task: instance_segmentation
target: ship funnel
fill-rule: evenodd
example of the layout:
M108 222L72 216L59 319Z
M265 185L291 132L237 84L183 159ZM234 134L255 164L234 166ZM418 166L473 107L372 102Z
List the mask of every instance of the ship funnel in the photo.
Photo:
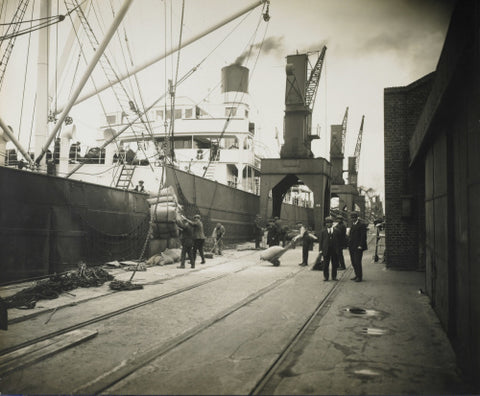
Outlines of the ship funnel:
M237 64L233 64L222 68L222 93L237 92L248 93L249 69L243 66Z

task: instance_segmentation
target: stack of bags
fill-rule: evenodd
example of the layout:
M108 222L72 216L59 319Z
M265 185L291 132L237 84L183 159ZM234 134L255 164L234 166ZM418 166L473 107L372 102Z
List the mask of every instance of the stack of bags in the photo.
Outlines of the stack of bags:
M150 256L161 253L168 248L175 248L179 246L179 241L178 239L180 234L178 224L181 224L182 208L179 204L175 193L172 186L163 189L155 196L151 197L147 200L150 205L151 224Z

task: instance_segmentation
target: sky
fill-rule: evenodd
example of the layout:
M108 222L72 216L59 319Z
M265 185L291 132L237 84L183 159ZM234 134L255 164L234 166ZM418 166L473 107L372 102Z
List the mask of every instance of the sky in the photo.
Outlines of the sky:
M286 55L309 52L312 64L325 44L327 50L313 111L312 130L320 130L320 139L311 143L314 155L328 158L331 124L341 124L347 106L349 110L345 151L345 157L353 155L363 114L365 118L360 158L358 184L373 189L382 196L384 191L383 126L383 88L407 85L435 70L442 48L453 6L450 0L271 0L269 8L270 21L265 22L262 17L264 10L261 6L190 45L137 75L142 99L147 106L165 92L169 79L174 81L196 65L201 64L197 71L177 88L177 96L187 96L197 103L217 100L222 68L241 58L250 71L249 91L252 103L252 117L256 123L258 144L268 148L277 147L276 130L282 136L283 130ZM121 28L121 38L114 38L109 46L109 53L121 73L128 68L139 65L179 43L182 0L134 0ZM17 38L0 93L0 117L13 128L22 143L27 146L29 142L35 75L36 38L24 35ZM206 29L224 20L255 1L185 0L182 35L184 41L196 36ZM111 94L105 93L101 104L95 97L74 108L71 113L77 126L77 137L92 147L103 119L102 104L108 112L116 110ZM70 92L72 85L70 78L76 69L79 74L86 62L78 61L77 51L73 48L65 79L54 74L58 92ZM69 27L68 19L52 30L51 50L58 61ZM117 11L123 2L102 0L103 10L89 16L102 21L107 28L112 18L111 3ZM18 0L4 0L0 9L0 24L10 21ZM126 38L130 49L121 51L118 43ZM64 103L68 96L59 93L57 103ZM29 7L25 20L37 17ZM31 56L24 55L30 43ZM5 34L6 26L0 26L0 34ZM92 91L90 83L84 91Z

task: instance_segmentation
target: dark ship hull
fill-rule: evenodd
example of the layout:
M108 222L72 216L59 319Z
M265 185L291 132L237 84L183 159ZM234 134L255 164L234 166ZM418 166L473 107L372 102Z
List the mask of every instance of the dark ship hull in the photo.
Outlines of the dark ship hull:
M146 258L149 250L145 250L150 218L148 195L106 186L4 167L0 167L0 186L2 193L0 204L0 244L2 248L2 270L1 283L31 279L75 269L80 261L90 264L97 264L112 260L128 260ZM230 243L253 240L253 222L256 214L260 213L260 197L192 174L166 167L166 184L173 187L187 217L200 212L203 218L206 234L210 235L217 222L223 223L227 231L226 238ZM292 225L299 221L309 224L313 218L313 209L283 203L281 217L284 223ZM271 201L268 201L267 213L271 213Z
M4 167L0 167L0 186L2 197L0 201L0 245L2 249L2 283L33 278L66 271L76 267L79 262L95 263L116 259L130 259L139 257L148 232L149 220L149 206L143 194L37 173Z

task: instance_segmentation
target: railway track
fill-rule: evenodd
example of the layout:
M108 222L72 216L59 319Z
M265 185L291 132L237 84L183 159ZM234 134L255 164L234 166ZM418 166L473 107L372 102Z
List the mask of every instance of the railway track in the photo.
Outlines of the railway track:
M269 283L249 294L194 326L167 340L154 345L142 352L121 361L94 379L90 379L74 389L67 391L76 394L96 394L104 392L109 393L125 380L133 376L151 363L180 349L182 345L194 342L203 333L210 331L227 318L244 309L257 300L269 300L264 297L306 271L295 266L295 270L284 274L276 279L271 279ZM87 320L76 323L7 348L2 349L0 355L13 352L38 342L82 328L90 328L95 324L102 322L105 327L117 318L128 314L167 299L177 297L187 293L191 293L196 289L203 289L208 285L215 288L215 282L228 282L228 277L237 275L258 265L258 261L240 265L227 272L221 273L211 277L146 300L117 309ZM254 394L260 394L267 386L283 361L287 358L310 325L321 313L328 301L333 298L340 282L335 283L330 282L331 287L291 339L283 345L278 355L270 365L266 368L247 393ZM343 277L348 276L348 271L344 271ZM43 390L29 389L34 392Z
M224 273L205 280L194 283L173 291L133 304L124 307L95 317L48 333L8 347L4 347L0 349L0 356L13 352L34 344L66 333L71 331L80 329L85 327L108 319L156 302L197 288L228 276L245 270L255 264L248 263L229 273ZM43 311L17 319L9 321L9 326L14 325L33 318L37 316L52 314L56 312L60 309L67 309L73 306L77 307L95 300L97 302L103 298L109 297L117 293L129 293L127 290L120 292L114 292L89 299L85 299L74 303L67 304L54 308ZM185 272L167 279L163 279L159 281L147 282L143 284L145 286L159 284L163 284L178 278L188 276L192 272ZM212 266L197 269L196 272L224 264L220 263ZM15 327L11 327L11 331L15 332Z

